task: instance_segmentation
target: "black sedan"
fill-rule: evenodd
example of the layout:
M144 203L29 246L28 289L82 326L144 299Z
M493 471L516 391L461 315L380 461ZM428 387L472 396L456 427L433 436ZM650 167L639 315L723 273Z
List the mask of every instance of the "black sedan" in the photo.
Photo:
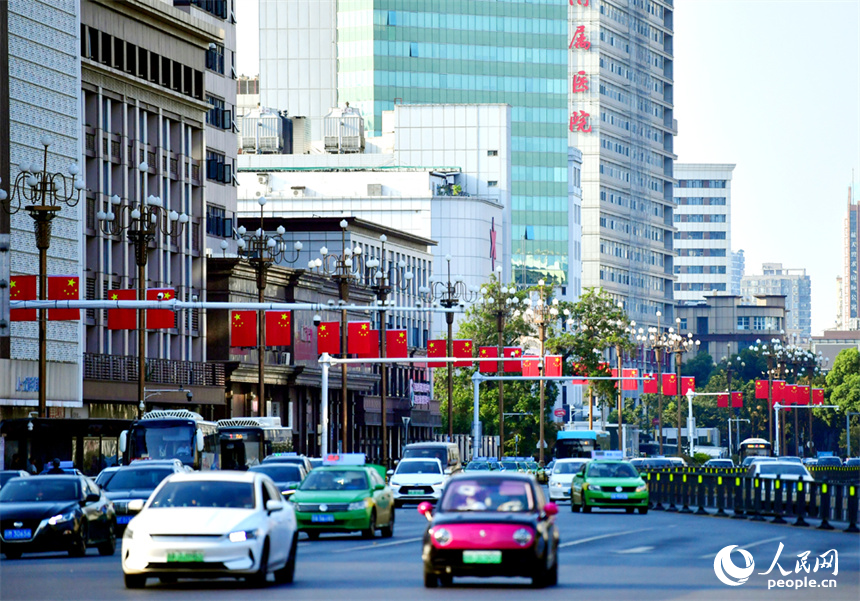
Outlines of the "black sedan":
M137 465L123 466L116 471L103 487L104 493L113 503L116 514L116 534L121 535L136 513L128 508L129 502L135 500L146 501L163 479L172 474L185 471L180 465L165 464L149 465Z
M466 472L451 477L436 508L425 501L417 509L431 521L424 535L423 554L425 587L431 588L452 583L454 577L474 577L511 576L530 577L535 588L557 585L559 535L555 520L558 509L555 503L546 501L542 489L531 475L515 473L487 473Z
M116 540L114 531L115 515L113 505L90 479L84 476L68 475L54 475L29 478L14 478L0 489L0 540L3 552L7 559L16 559L26 552L67 551L72 557L83 556L89 546L97 547L100 555L111 555L115 552Z
M302 466L297 464L283 463L268 463L250 467L248 471L258 472L266 474L273 480L283 496L287 497L294 492L305 478L307 474Z

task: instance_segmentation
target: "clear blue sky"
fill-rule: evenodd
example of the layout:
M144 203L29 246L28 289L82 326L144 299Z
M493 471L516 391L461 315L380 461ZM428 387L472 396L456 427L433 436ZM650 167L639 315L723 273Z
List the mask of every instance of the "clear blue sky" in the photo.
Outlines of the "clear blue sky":
M781 262L786 268L806 268L812 279L814 333L832 325L836 314L836 276L842 273L842 226L853 168L856 182L860 179L860 0L675 0L675 116L680 126L674 147L680 162L734 163L732 236L734 249L745 249L747 274L760 273L762 262ZM258 0L241 0L237 5L239 49L237 64L239 74L258 74Z

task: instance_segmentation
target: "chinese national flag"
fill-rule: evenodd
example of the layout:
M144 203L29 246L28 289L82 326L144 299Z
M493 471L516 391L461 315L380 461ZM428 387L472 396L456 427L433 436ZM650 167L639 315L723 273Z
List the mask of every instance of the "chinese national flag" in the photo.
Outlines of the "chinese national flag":
M498 370L498 362L486 361L481 361L479 364L479 373L496 373ZM480 347L479 352L479 358L498 358L498 347Z
M755 385L755 399L768 399L768 380L756 380Z
M638 380L626 379L622 381L622 390L638 390ZM622 371L623 377L628 378L638 378L638 369L623 369Z
M521 361L504 361L504 372L509 373L521 373L522 369ZM518 347L504 347L504 358L520 358L522 355L522 349Z
M408 355L407 334L406 330L386 330L386 356L389 358L406 358Z
M10 300L14 301L37 300L37 276L33 275L17 275L10 278ZM37 309L13 309L10 313L11 321L38 321Z
M365 353L359 354L357 358L366 358L371 359L380 357L380 348L379 330L369 330L368 338L370 342L369 345L369 350ZM393 330L387 330L386 334L388 341L386 345L386 354L391 358L390 343L391 339L389 335Z
M549 355L545 357L545 376L550 377L562 377L562 356Z
M717 408L728 408L729 400L729 394L719 394L717 398Z
M658 394L659 390L658 381L654 373L646 374L647 379L643 382L643 393Z
M75 276L48 276L48 300L79 300L79 278ZM80 319L80 309L48 309L48 321L61 320L76 320Z
M824 389L817 388L819 389L813 389L813 405L822 405L824 402Z
M689 390L693 390L695 393L695 377L689 376L691 377L682 377L681 381L682 383L682 393L685 394Z
M472 341L467 339L468 340L453 340L453 356L459 358L472 358ZM453 367L470 367L473 365L473 361L456 361Z
M731 400L732 408L743 408L743 392L731 392Z
M173 311L169 309L148 309L146 312L146 329L170 329L175 327L175 315ZM146 292L146 300L158 300L158 293L163 294L163 300L172 300L175 294L173 289L148 289Z
M328 353L331 354L339 354L340 350L340 322L334 321L332 322L323 322L318 326L317 345L317 350L318 354Z
M797 400L797 385L786 386L786 391L784 396L785 400L785 404L796 404Z
M134 330L137 326L137 311L134 309L110 309L108 312L108 330ZM109 300L137 300L137 291L134 289L118 289L116 290L111 290L108 295Z
M361 355L368 352L370 344L369 332L371 328L369 322L348 322L347 353Z
M795 398L795 404L800 405L808 405L810 392L809 391L809 386L797 386Z
M252 310L247 311L231 311L230 347L253 347L257 345L257 312Z
M427 354L428 357L446 357L447 347L447 341L442 339L437 339L428 341ZM444 367L448 366L446 362L428 362L428 367L433 368Z
M291 311L265 311L265 322L266 346L289 346L291 343Z
M668 396L672 396L677 395L677 376L674 374L663 374L662 389L663 395Z
M535 356L524 356L522 362L522 375L525 377L537 377L540 375L539 370L539 358Z

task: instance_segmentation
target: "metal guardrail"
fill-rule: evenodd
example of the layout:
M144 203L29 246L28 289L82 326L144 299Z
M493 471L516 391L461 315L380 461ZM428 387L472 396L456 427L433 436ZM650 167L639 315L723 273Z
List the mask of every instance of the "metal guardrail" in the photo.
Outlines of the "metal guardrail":
M150 358L146 360L146 381L164 384L207 386L224 386L226 381L223 363L209 363ZM137 382L137 356L108 355L84 353L84 378L91 380L104 380L118 382Z
M792 519L795 526L809 526L807 518L821 520L818 529L832 530L831 521L848 522L844 532L858 532L858 495L860 470L856 468L822 468L816 476L826 474L841 477L817 479L813 482L753 477L746 474L744 468L715 469L677 468L660 470L643 470L642 475L648 484L651 509L761 521L771 518L772 523L785 523Z

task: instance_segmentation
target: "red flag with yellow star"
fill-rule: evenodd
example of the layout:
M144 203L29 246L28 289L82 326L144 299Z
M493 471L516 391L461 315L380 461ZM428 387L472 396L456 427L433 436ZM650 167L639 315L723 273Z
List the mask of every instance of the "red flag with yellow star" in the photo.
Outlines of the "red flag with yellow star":
M265 311L265 322L266 346L289 346L291 343L291 311Z
M755 399L768 399L768 380L755 380Z
M509 373L521 373L522 369L521 361L517 360L518 361L504 361L504 372ZM517 358L521 357L523 353L522 348L516 347L504 347L504 358Z
M785 400L786 389L786 385L785 381L777 380L773 380L772 397L772 404L779 403L783 403Z
M669 396L673 396L677 395L677 376L674 374L663 374L662 391L663 395Z
M10 278L10 300L14 301L37 300L37 276L33 275L17 275ZM10 313L10 317L11 321L38 321L38 311L35 309L13 309Z
M523 377L536 377L540 376L539 363L539 358L536 356L524 356L522 362L522 373Z
M429 357L446 357L447 344L446 340L440 339L428 340L427 355ZM431 368L446 367L448 363L444 362L428 362L427 366Z
M622 382L622 390L638 390L638 381L633 379L623 379ZM623 369L622 372L624 378L637 378L639 373L637 369Z
M731 392L731 404L732 408L743 408L743 392Z
M562 377L562 356L548 355L545 358L545 376L550 377Z
M48 300L79 300L79 278L76 276L48 276ZM80 309L48 309L48 321L65 320L76 320L80 319Z
M370 341L369 345L369 349L366 353L358 354L358 358L380 358L380 345L379 330L373 329L369 331L368 337ZM386 353L389 353L388 344L386 344ZM386 336L388 339L388 334L389 330L386 330Z
M496 373L498 370L498 362L488 361L481 361L479 364L479 373ZM479 358L498 358L498 347L479 347Z
M646 378L643 382L643 393L654 394L658 394L659 390L658 381L655 374L651 373L645 375Z
M472 340L469 339L465 340L453 340L453 356L459 358L472 358ZM474 363L471 361L456 361L453 367L471 367Z
M386 330L386 357L391 358L407 358L408 356L407 331L402 329L400 330Z
M688 390L692 390L695 392L695 376L691 376L687 377L681 377L682 389L681 387L682 394L686 394Z
M719 394L717 398L717 408L728 408L729 404L729 394Z
M137 311L134 309L110 309L108 312L108 330L134 330L137 326ZM119 289L108 292L108 300L137 300L137 291L134 289Z
M146 312L146 329L171 329L175 327L175 313L169 309L148 309ZM159 300L158 295L162 295L161 300L166 301L173 300L175 296L175 289L167 288L160 288L158 289L147 289L146 294L146 300Z
M318 326L317 347L318 354L328 353L331 354L339 354L340 350L340 322L336 321L332 322L323 322Z
M370 349L370 337L369 333L371 329L369 322L349 322L347 325L347 353L361 355L366 354Z
M822 405L824 402L824 389L819 388L815 388L813 391L813 405Z
M257 346L257 311L249 310L251 311L231 311L230 347L252 347Z

